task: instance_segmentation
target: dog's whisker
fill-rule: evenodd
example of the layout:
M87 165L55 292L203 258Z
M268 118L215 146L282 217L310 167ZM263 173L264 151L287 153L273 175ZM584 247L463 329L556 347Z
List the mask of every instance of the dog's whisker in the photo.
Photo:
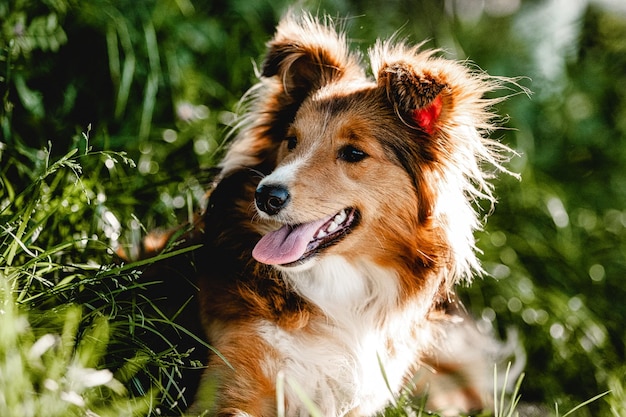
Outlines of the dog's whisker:
M266 174L265 174L261 171L260 170L248 167L246 167L246 169L253 173L257 174L257 178L262 179L266 177Z

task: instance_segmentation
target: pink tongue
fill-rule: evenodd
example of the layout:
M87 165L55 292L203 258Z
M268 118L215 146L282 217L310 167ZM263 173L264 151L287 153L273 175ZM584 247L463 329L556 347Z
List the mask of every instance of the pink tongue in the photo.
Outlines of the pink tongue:
M331 218L331 217L296 226L283 226L278 230L264 235L254 248L252 252L253 257L258 261L267 264L285 264L294 262L301 258L306 251L308 244L312 239L319 228Z

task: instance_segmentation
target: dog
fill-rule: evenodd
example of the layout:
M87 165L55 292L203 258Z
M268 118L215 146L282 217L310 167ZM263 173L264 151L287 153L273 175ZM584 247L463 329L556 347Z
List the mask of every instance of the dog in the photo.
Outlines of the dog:
M372 76L366 74L363 55L351 49L344 32L331 18L290 12L279 22L259 73L260 82L249 91L235 137L224 156L200 226L202 246L197 257L200 315L207 339L217 353L211 353L190 413L218 416L307 416L317 410L323 416L372 416L405 394L425 398L426 408L448 416L490 407L493 365L503 344L478 330L455 298L454 286L482 273L473 233L483 225L477 202L495 203L492 180L513 153L502 143L488 138L496 119L491 107L501 99L485 98L486 94L501 87L504 81L398 39L377 42L368 52Z

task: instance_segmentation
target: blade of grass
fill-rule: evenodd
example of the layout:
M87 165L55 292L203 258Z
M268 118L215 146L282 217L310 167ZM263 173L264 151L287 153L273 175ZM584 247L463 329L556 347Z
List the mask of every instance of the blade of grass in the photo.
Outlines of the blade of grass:
M277 417L285 417L285 392L284 394L285 386L285 377L283 372L279 371L276 378L276 393L277 413Z
M306 409L311 417L324 417L322 413L319 409L304 391L302 387L296 381L291 378L287 377L286 379L287 383L293 390L296 395L304 405Z
M106 275L116 275L136 268L154 263L163 260L183 254L189 252L191 252L203 246L202 244L198 244L180 249L170 252L160 254L156 256L142 260L137 261L106 271Z
M20 223L17 230L15 234L11 234L14 239L13 243L9 245L5 257L5 266L10 268L13 264L13 261L19 247L22 247L22 238L25 232L34 209L37 204L37 198L31 198L26 208L22 214Z
M566 417L583 407L584 407L589 404L610 393L612 391L608 391L604 392L593 397L587 400L573 408L562 416L560 417ZM557 417L558 417L558 405L557 407Z

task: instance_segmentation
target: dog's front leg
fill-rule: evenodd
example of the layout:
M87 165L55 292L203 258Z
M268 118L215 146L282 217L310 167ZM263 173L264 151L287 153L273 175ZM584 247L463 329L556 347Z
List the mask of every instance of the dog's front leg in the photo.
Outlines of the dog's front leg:
M191 415L197 415L221 417L268 417L276 415L276 390L275 383L272 373L275 361L272 347L268 346L256 333L250 325L243 324L235 326L231 323L226 332L222 326L222 333L212 344L222 357L212 353L207 368L202 377L195 401L190 410Z

